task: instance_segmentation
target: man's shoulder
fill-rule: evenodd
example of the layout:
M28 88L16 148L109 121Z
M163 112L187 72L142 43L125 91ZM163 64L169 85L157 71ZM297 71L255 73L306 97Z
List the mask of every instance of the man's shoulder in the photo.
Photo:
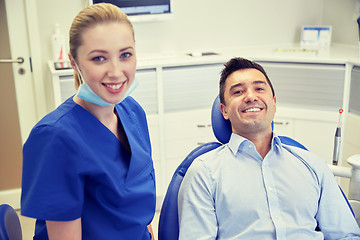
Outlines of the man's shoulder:
M215 169L219 168L222 163L224 159L224 155L230 150L227 144L223 144L218 147L202 154L195 159L193 164L195 165L200 164L198 165L202 165L202 167L206 167L208 169Z
M306 165L310 168L317 173L322 172L326 169L328 169L328 167L324 159L320 158L319 156L310 151L302 149L301 148L288 145L283 145L283 147L293 155L303 162Z

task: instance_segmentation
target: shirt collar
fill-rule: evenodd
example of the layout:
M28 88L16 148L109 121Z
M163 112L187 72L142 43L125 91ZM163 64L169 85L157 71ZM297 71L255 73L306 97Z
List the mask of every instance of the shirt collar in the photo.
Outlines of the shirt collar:
M252 142L247 139L237 134L233 133L232 133L228 144L229 147L235 156L238 150L241 145L246 143L247 142ZM278 149L281 153L282 149L282 144L280 139L273 131L273 135L271 145L271 150L273 150Z
M278 135L277 134L273 132L273 135L271 147L272 149L270 150L273 150L278 149L280 153L284 150L283 149L282 143Z

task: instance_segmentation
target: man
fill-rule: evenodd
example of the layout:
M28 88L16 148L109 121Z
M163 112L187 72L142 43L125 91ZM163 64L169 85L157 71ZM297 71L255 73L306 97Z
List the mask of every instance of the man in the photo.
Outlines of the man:
M228 143L197 158L189 168L181 186L178 199L179 211L180 239L196 240L201 239L279 239L311 240L318 239L360 239L360 230L331 172L324 161L320 159L310 152L282 144L276 134L272 132L271 124L276 111L276 97L271 83L264 69L257 63L241 58L234 58L225 64L220 80L220 108L224 118L230 120L232 128L232 134Z

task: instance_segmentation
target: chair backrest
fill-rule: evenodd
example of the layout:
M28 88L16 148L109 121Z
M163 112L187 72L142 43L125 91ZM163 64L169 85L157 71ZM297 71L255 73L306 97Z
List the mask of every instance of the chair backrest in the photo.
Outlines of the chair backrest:
M16 212L11 206L6 204L2 204L1 206L0 204L0 239L3 240L21 240L22 238L22 231L20 221L18 216Z
M158 240L169 240L178 239L179 232L178 211L178 192L183 179L188 168L192 163L194 159L203 154L220 146L221 144L217 142L210 142L202 145L193 150L182 162L178 167L175 172L170 182L162 205L159 219L158 230Z

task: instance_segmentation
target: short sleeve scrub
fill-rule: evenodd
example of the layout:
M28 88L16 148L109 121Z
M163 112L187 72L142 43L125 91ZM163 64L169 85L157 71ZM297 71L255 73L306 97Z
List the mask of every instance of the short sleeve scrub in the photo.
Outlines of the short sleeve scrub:
M151 239L147 228L154 216L156 195L155 190L155 179L148 128L145 113L138 103L133 98L128 97L115 107L128 139L131 151L126 150L114 134L91 114L73 101L72 96L56 109L40 120L32 130L23 148L23 169L21 207L22 215L37 219L34 239L48 239L45 220L58 221L69 221L81 218L83 239L125 239L140 240Z

